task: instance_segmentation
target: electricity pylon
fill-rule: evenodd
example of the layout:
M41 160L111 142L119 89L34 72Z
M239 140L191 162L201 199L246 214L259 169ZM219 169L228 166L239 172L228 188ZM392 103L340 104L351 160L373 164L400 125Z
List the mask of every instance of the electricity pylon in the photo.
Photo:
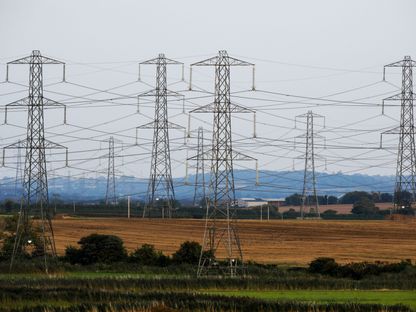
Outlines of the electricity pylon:
M29 64L30 68L29 79L29 95L25 98L6 105L5 123L7 123L7 109L22 106L26 106L28 109L27 138L4 148L25 148L26 152L25 159L23 190L20 213L16 231L16 236L13 249L10 266L11 271L13 268L14 262L18 256L33 248L34 241L36 238L31 228L31 216L38 217L41 231L40 243L37 247L41 246L42 250L35 250L44 256L44 269L47 274L48 268L47 258L56 256L56 251L51 216L48 205L48 185L45 149L66 148L63 146L45 139L44 132L44 106L62 106L65 113L65 106L54 101L48 99L43 96L43 65L48 64L60 64L64 66L64 80L65 78L65 64L60 61L46 57L41 55L40 51L34 50L30 56L26 57L7 63L7 68L6 81L8 81L8 67L12 64ZM66 121L66 117L64 112L64 124Z
M105 202L107 207L111 205L117 205L116 187L115 176L115 167L114 146L114 138L111 136L109 140L108 155L107 179L107 183L106 192Z
M316 114L309 110L306 114L299 115L294 119L301 118L306 118L306 130L305 134L297 137L305 139L305 153L304 158L305 162L303 188L302 193L300 215L301 213L301 219L304 219L305 213L306 208L308 208L308 213L315 216L319 218L320 217L319 204L316 186L315 163L315 159L314 140L318 137L322 138L322 136L318 135L314 132L314 118L323 118L325 117L320 115Z
M156 58L147 61L139 63L139 81L140 79L140 65L152 64L156 65L156 88L152 90L139 95L138 97L147 96L155 97L155 110L154 121L136 128L136 139L137 137L137 129L154 129L150 174L146 202L142 217L146 217L146 213L150 216L151 211L160 209L162 218L165 218L165 212L170 219L174 208L175 196L171 171L171 163L169 141L169 129L185 129L181 126L168 121L168 96L184 97L178 93L167 89L167 65L184 65L182 63L166 58L164 54L161 54Z
M416 158L414 121L413 106L413 102L415 99L415 95L413 92L413 77L412 68L416 66L416 62L412 61L411 56L405 56L403 60L389 64L384 66L383 77L385 81L385 71L386 67L401 67L402 71L402 84L400 93L387 98L383 100L383 114L384 112L384 102L394 100L401 101L401 105L400 126L382 133L381 138L383 134L399 134L399 139L396 172L396 179L394 193L394 206L395 210L406 209L411 208L415 201L415 172Z
M219 55L191 65L190 91L192 87L192 66L215 66L215 89L214 102L205 106L195 109L189 113L205 113L212 112L214 116L213 125L212 149L203 153L210 156L204 158L211 160L211 167L209 193L207 202L206 223L200 259L198 267L197 276L208 274L214 271L230 276L235 276L244 272L242 250L236 224L236 206L233 167L233 160L255 160L255 159L232 150L231 119L231 113L253 113L253 111L232 103L230 97L230 66L253 66L253 74L255 65L229 56L226 51L219 51ZM222 251L225 255L225 268L220 264L217 251ZM253 76L253 91L254 89L254 74Z
M206 205L206 196L205 173L205 158L204 131L202 127L198 127L197 132L197 154L187 159L186 162L186 171L185 184L189 186L188 179L188 168L191 167L195 168L194 192L193 201L193 207L200 207L203 200L205 202L202 206ZM193 166L188 165L190 160L194 160L196 164ZM190 137L190 132L188 132L188 137Z
M204 149L204 132L202 127L199 126L197 136L197 155L195 171L195 182L193 202L193 207L199 206L201 202L206 200L205 173Z

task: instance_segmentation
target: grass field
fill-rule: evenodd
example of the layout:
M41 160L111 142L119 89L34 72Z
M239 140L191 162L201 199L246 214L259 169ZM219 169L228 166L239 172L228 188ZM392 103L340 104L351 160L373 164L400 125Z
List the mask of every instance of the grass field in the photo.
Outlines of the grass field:
M342 303L351 302L364 304L365 303L373 303L387 305L403 304L409 306L416 311L416 291L395 291L393 290L373 291L335 290L337 291L329 290L325 291L311 290L306 291L300 290L296 290L294 291L213 291L207 292L210 294L230 296L244 296L262 299L303 302L326 303Z
M80 274L68 273L49 277L39 274L15 274L7 279L6 274L0 274L0 311L70 311L74 312L99 311L236 311L271 311L366 311L410 311L405 306L409 307L416 312L416 290L358 290L349 287L338 290L285 289L277 290L274 283L264 283L265 289L257 288L253 280L241 281L219 279L197 280L189 277L165 278L161 276L145 277L135 274L118 274L94 273ZM164 304L175 309L146 309L145 306L155 306L155 303ZM246 288L241 288L246 281L252 287Z
M396 262L406 258L416 262L416 224L414 220L405 222L393 221L365 221L279 220L264 221L250 220L239 220L238 225L245 259L265 263L272 263L305 265L315 258L325 256L333 257L340 263L366 261L383 261ZM80 238L92 233L114 234L122 238L129 251L144 243L154 244L157 249L161 250L167 254L171 254L176 251L181 243L188 240L202 241L204 225L204 220L186 219L148 219L84 218L82 219L58 219L53 221L58 253L63 254L65 247L70 244L75 245Z

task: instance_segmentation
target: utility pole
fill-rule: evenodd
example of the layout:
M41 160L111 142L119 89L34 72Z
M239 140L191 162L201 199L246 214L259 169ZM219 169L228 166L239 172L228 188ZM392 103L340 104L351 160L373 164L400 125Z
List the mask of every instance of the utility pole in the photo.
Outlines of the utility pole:
M169 129L179 129L186 130L181 126L168 121L168 96L183 97L181 94L167 89L167 65L184 65L182 63L166 58L164 54L161 54L156 58L147 61L139 63L139 81L140 79L140 66L151 64L156 65L156 88L152 90L139 95L138 98L145 96L150 96L155 97L155 110L154 121L136 128L136 144L137 142L137 129L154 129L150 174L146 202L143 212L143 217L150 214L152 210L160 210L163 218L165 215L165 209L169 218L171 217L174 209L175 196L171 171L171 163L169 141Z
M228 56L227 51L219 51L219 55L191 65L190 91L192 87L192 66L215 66L215 89L214 102L194 110L189 113L213 113L213 127L212 146L211 150L205 152L209 156L204 159L211 159L211 167L209 192L206 216L206 223L200 259L198 267L197 276L199 277L214 272L234 277L239 274L244 274L243 257L240 241L236 224L236 203L234 183L233 160L255 160L255 159L232 150L231 113L238 112L245 113L254 111L232 103L230 96L230 66L253 66L253 91L254 89L254 64L250 63ZM226 266L222 267L217 260L219 260L217 250L224 253Z
M112 135L109 140L108 157L107 183L105 202L107 207L111 205L117 205L116 187L115 176L115 167L114 146L114 138Z
M65 65L63 62L46 57L41 55L40 51L34 50L30 56L26 57L7 63L6 81L8 81L9 65L14 64L27 64L30 66L29 77L29 95L25 98L6 105L5 114L5 123L7 123L7 109L11 108L24 106L28 108L27 138L4 148L25 148L26 153L25 160L22 202L16 232L16 236L13 248L10 266L12 271L15 259L24 254L26 250L34 239L31 227L31 217L35 216L39 218L39 223L41 230L41 241L45 272L48 273L48 267L47 258L56 256L56 251L51 217L49 209L48 186L46 162L45 149L66 148L63 146L45 139L44 132L44 107L49 106L64 107L64 124L66 121L65 106L54 101L48 99L43 96L43 65L50 64L58 64L63 65L63 80L65 80ZM66 149L66 157L69 156ZM68 158L65 160L67 165ZM5 151L3 148L3 157Z
M380 141L380 147L382 147L382 134L399 134L399 138L397 158L396 175L396 179L394 193L394 210L398 211L405 208L410 210L415 201L415 165L416 165L414 120L413 105L415 98L413 91L413 75L412 68L416 66L416 62L413 61L410 56L405 56L403 60L389 64L384 66L383 75L383 80L385 80L385 71L387 67L400 67L402 70L402 84L400 93L387 98L383 100L383 108L382 112L384 115L384 102L397 100L401 102L400 126L382 133Z
M314 118L324 118L324 116L319 115L312 112L313 111L308 111L307 113L302 115L296 116L296 118L306 118L306 134L297 137L299 137L306 139L305 146L305 153L304 158L305 162L303 187L302 196L301 209L300 211L302 220L305 216L305 208L308 207L309 209L308 214L314 214L316 217L320 218L319 203L316 188L315 162L314 139L317 137L322 137L314 133Z

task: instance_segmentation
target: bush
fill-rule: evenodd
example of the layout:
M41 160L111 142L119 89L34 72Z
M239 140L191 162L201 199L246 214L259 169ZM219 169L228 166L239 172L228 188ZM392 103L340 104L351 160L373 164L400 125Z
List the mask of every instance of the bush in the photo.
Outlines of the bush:
M362 197L362 198L355 202L354 201L353 207L351 211L354 214L362 214L367 215L376 214L379 212L379 208L375 206L373 201L365 197Z
M127 259L127 253L123 245L123 241L119 237L111 235L91 234L91 235L81 238L79 242L80 248L78 249L72 246L67 246L65 253L65 259L73 264L78 263L84 265L96 263L112 263L122 261Z
M4 231L5 231L13 233L16 231L17 227L18 219L19 219L19 215L17 214L12 215L14 216L9 217L5 217L4 222L5 220L5 224Z
M362 198L366 198L369 200L373 200L373 198L372 194L362 191L355 191L351 192L348 192L341 197L340 202L342 204L352 204L362 199Z
M173 261L177 263L196 264L198 264L201 253L202 247L198 242L192 241L187 241L183 243L182 243L178 251L176 251L173 255Z
M333 258L322 257L314 260L310 263L308 270L311 273L316 273L325 275L329 275L334 277L349 278L359 280L367 276L374 275L379 275L383 273L398 273L404 271L408 267L412 265L410 260L405 260L398 263L391 263L379 262L371 263L365 262L351 263L344 265L338 265Z
M63 259L63 260L73 264L79 263L81 258L81 253L80 249L70 245L71 246L67 246L65 250L65 255Z
M168 265L170 261L169 257L164 255L161 251L157 251L154 247L154 245L148 244L144 244L131 253L129 259L131 262L138 263L143 265L164 266Z
M309 265L308 271L311 273L316 273L323 274L332 275L336 273L338 268L338 265L333 258L324 257L320 257L312 261Z
M43 241L41 237L42 230L39 226L35 227L30 220L28 226L28 232L23 232L23 226L19 227L21 244L18 246L17 255L21 256L22 258L39 257L44 255L44 246ZM4 231L7 232L3 234L1 243L2 245L0 252L0 257L2 260L6 260L10 259L13 252L15 242L16 238L16 232L19 216L20 215L13 215L12 217L8 217L4 218Z

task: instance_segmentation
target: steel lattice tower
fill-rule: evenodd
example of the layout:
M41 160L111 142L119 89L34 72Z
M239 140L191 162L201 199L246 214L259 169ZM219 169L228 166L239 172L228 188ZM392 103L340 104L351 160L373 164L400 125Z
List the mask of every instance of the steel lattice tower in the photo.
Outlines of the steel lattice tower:
M172 215L174 207L175 197L171 171L171 165L169 141L169 128L180 129L184 129L183 127L175 124L168 121L168 96L183 97L178 93L167 89L167 65L184 65L182 63L166 58L164 54L159 54L158 57L138 64L143 65L152 64L156 65L156 88L138 96L151 96L155 97L155 110L154 121L138 127L137 129L154 129L150 174L147 195L146 205L143 212L143 218L153 210L161 210L161 216L164 217L166 212L169 219Z
M43 65L48 64L60 64L65 66L63 62L58 61L41 55L40 51L34 50L31 55L8 63L6 80L8 81L8 66L11 64L29 64L30 68L29 79L29 95L25 98L7 105L5 122L7 123L7 108L11 108L21 106L26 106L28 110L27 135L25 140L20 141L4 148L25 148L26 152L25 159L23 190L20 213L16 233L16 237L13 249L10 266L10 270L12 270L15 259L29 249L34 238L30 230L31 226L31 216L39 217L44 260L44 267L46 272L48 272L47 259L50 256L56 256L56 251L51 216L48 205L48 185L45 149L58 148L66 148L61 145L57 144L45 139L44 130L44 106L65 106L52 100L46 99L43 95ZM65 78L65 67L64 68L64 80Z
M253 66L253 73L255 65L235 58L229 57L226 51L220 51L219 55L191 65L191 76L192 74L192 66L215 66L215 98L213 103L191 111L191 113L201 113L212 112L214 116L213 125L212 147L210 152L211 168L205 230L201 254L198 267L197 275L201 276L218 269L222 275L237 276L243 269L243 256L236 224L236 208L233 167L233 159L254 159L248 156L235 152L232 147L231 120L231 113L236 112L253 112L253 111L232 103L230 97L230 66ZM225 249L225 259L227 264L226 268L221 268L215 257L220 248ZM254 74L253 76L253 90L254 88Z
M106 194L105 200L106 206L115 205L117 204L116 188L115 175L115 167L114 146L114 138L111 136L109 140L108 155L107 181Z
M301 219L303 219L305 214L305 208L309 208L308 214L314 214L318 217L320 217L319 204L316 188L315 161L314 139L318 136L314 131L314 118L323 118L323 116L315 114L311 111L306 112L308 113L301 115L295 117L298 118L306 118L306 134L299 136L305 139L305 153L304 158L305 162L303 186L301 208L300 211L301 215Z
M204 132L202 127L199 126L197 136L197 155L195 171L195 184L194 191L193 206L199 206L201 201L206 199L205 174L205 163L204 158L205 160L204 149Z
M401 101L401 105L400 126L385 132L382 134L399 134L399 138L396 173L396 179L394 193L394 202L395 210L403 208L411 208L415 200L415 171L416 159L414 119L413 108L413 102L415 98L413 91L413 77L412 68L416 66L416 62L412 61L411 56L405 56L403 60L384 66L383 79L385 81L385 71L386 67L402 67L402 83L401 92L383 100L383 114L384 112L384 101L395 100Z

